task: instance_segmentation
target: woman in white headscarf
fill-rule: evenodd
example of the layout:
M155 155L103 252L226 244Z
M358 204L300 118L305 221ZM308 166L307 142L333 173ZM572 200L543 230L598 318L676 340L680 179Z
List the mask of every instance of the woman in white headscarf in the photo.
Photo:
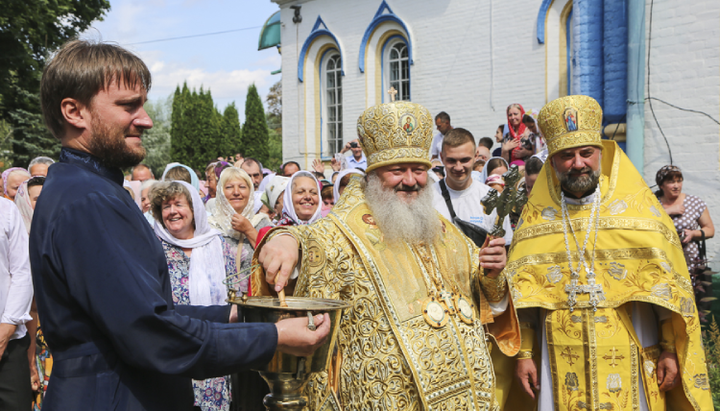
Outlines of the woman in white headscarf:
M170 180L181 181L177 178L166 178L169 172L176 167L180 167L184 169L188 172L190 178L189 182L195 190L199 192L200 188L199 183L199 179L197 175L193 169L186 165L176 162L172 162L167 165L162 175L161 180L164 181ZM175 174L174 172L170 174Z
M290 179L287 184L283 197L283 210L281 219L278 221L277 226L309 225L321 218L321 187L319 182L313 174L307 171L297 171Z
M215 209L209 221L212 226L220 231L225 239L238 246L238 264L241 270L249 269L259 229L272 225L265 214L257 214L253 212L255 205L253 186L252 181L249 176L244 170L234 167L229 167L222 171L218 182L217 189Z
M234 289L238 291L247 291L248 281L237 278L236 261L236 247L224 239L220 232L210 227L205 209L197 190L191 185L183 181L157 183L151 192L151 208L154 219L154 231L160 239L167 261L172 291L173 303L180 305L223 305L227 296L227 287L224 280L229 277ZM193 381L195 400L194 405L205 411L210 410L229 411L231 395L228 376Z
M351 174L357 174L363 176L366 174L363 171L356 168L350 168L340 171L339 173L333 187L334 203L337 204L342 193L349 182L350 178L352 177Z
M489 175L496 174L502 175L509 170L509 166L507 162L508 161L501 157L491 157L487 162L484 167L481 174L480 180L484 185Z

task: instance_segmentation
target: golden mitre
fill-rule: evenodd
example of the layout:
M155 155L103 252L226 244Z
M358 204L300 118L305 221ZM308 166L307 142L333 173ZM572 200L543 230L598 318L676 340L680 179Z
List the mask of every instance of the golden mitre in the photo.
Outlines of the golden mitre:
M431 167L429 152L432 141L433 120L429 110L419 104L403 101L398 101L374 106L366 109L358 119L358 135L360 144L367 158L368 166L365 172L369 172L379 167L401 163L421 163Z
M595 146L602 149L601 136L603 114L600 106L596 100L588 96L580 95L575 95L555 99L544 106L538 114L538 124L547 143L549 157L565 149L586 146Z

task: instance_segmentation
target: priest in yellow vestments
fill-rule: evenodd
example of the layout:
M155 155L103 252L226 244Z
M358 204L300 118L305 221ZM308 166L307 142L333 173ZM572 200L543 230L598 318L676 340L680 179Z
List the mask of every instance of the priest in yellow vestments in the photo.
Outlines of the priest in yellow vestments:
M693 293L680 241L671 220L627 157L613 141L600 141L602 113L599 103L587 96L568 96L550 102L541 110L538 121L548 145L549 155L522 213L513 240L505 273L510 280L521 324L522 344L517 363L517 376L527 394L539 397L538 410L712 410L705 358Z
M290 282L296 296L339 299L351 303L341 319L337 352L328 372L316 374L308 385L310 410L497 410L494 391L494 373L488 350L487 339L495 337L501 350L513 356L520 347L519 328L507 282L501 272L506 260L503 239L494 240L482 251L434 210L427 176L433 120L427 108L408 102L395 102L367 108L358 121L359 141L368 159L367 177L354 176L329 216L309 226L273 229L258 247L255 257L265 267L253 273L253 293L266 294L281 289L297 261L300 275Z

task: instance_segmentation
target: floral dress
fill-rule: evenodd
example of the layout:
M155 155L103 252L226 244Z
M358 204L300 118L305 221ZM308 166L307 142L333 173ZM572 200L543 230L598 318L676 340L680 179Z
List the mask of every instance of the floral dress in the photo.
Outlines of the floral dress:
M264 411L263 398L270 392L267 384L257 372L248 370L239 372L233 375L233 397L239 409L245 411ZM248 277L252 263L254 248L250 242L245 236L240 252L239 274L238 278L242 278L240 289L245 293L248 289ZM259 231L263 228L272 226L271 222L266 217L256 224L254 228ZM229 237L224 237L225 241L231 244L235 247L239 244L239 240Z
M700 228L698 221L701 216L707 207L706 203L698 197L690 195L686 195L683 204L685 209L685 213L681 215L672 215L673 222L678 233L682 234L685 229L694 230L699 230ZM682 245L687 264L690 272L703 264L698 261L699 255L699 251L698 242L692 241L687 244Z
M172 290L173 302L178 305L190 305L190 297L188 284L189 278L190 258L178 247L166 242L160 239L166 257ZM204 411L213 411L217 410L226 411L230 409L231 396L230 377L218 377L204 380L193 380L193 384L195 401L194 405ZM222 238L223 255L225 260L225 269L227 277L236 275L236 261L237 249L229 242Z

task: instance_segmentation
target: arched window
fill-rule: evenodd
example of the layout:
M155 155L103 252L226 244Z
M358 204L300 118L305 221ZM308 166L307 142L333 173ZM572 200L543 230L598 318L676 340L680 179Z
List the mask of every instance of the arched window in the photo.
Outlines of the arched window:
M387 89L394 87L397 92L396 96L396 100L401 100L410 101L410 73L408 51L408 46L402 37L397 37L390 40L386 45L385 62L384 66Z
M325 129L327 132L327 151L323 149L324 155L331 156L339 152L342 148L343 143L342 124L343 115L342 112L342 80L341 57L339 53L335 53L328 56L324 65L324 78L323 82L324 88L325 110Z

